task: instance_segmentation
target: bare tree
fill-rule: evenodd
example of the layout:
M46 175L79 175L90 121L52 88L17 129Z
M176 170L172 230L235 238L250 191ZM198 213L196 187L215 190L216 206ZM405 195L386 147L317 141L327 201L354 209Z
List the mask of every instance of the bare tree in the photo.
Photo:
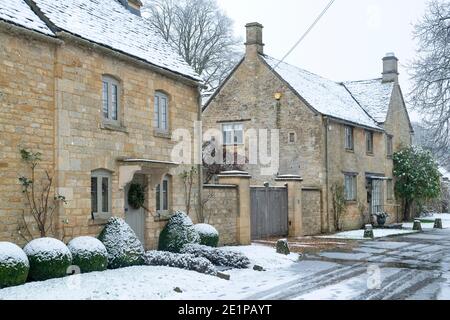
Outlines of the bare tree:
M210 89L215 89L225 78L235 65L240 57L238 50L239 40L233 34L233 21L223 13L215 0L147 0L143 10L143 16L148 18L149 23L153 25L165 40L176 50L196 72L202 76Z
M426 12L422 19L416 24L414 35L418 43L417 57L411 66L411 75L414 85L409 97L411 104L424 115L424 125L431 134L432 139L431 143L433 152L441 158L450 151L450 143L449 139L450 127L450 3L436 0L432 0L429 4Z

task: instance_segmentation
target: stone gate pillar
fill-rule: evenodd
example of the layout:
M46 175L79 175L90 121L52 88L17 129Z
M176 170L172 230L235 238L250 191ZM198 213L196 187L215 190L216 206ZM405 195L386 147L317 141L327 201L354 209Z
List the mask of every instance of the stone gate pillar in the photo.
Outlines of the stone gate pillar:
M239 208L237 220L237 240L238 244L243 245L251 245L251 209L250 186L250 182L251 176L247 172L239 171L226 171L228 172L223 172L218 176L219 180L219 184L234 185L238 186L238 202L239 200L238 208Z
M303 229L302 202L302 184L303 180L300 176L292 175L279 175L276 180L278 182L284 182L287 187L288 197L288 208L289 230L289 237L299 237L303 236Z

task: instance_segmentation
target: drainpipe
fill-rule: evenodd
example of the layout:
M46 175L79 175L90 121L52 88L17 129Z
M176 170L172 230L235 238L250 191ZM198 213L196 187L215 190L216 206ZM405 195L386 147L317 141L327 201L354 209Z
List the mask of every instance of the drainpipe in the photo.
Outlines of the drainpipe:
M198 206L199 216L203 218L203 194L202 196L203 188L203 164L202 166L203 158L203 153L202 146L203 142L202 125L201 120L202 122L202 108L203 110L202 101L202 88L200 84L198 87L198 112L197 119L200 125L198 135L199 153L199 163L197 168L198 174L197 173L198 179L198 184L199 188L198 197ZM200 221L203 223L204 221Z
M327 228L329 233L331 231L330 226L329 205L329 189L330 191L329 184L329 144L328 146L329 138L329 128L330 122L328 117L324 117L325 127L325 161L326 183L326 214Z

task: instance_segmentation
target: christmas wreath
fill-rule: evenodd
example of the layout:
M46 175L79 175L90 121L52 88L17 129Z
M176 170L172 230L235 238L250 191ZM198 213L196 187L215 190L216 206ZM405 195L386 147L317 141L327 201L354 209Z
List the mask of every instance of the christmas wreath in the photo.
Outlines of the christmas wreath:
M136 210L141 208L144 206L145 202L145 190L143 186L139 184L132 184L130 187L128 194L128 203L132 208Z

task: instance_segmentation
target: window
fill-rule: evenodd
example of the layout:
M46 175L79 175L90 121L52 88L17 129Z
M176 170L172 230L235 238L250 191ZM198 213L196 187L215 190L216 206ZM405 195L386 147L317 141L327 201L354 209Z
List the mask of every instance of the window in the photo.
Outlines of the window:
M105 219L110 217L112 212L111 207L111 185L112 177L111 173L105 170L97 170L92 172L91 179L91 211L93 219L99 218L103 218Z
M388 180L387 181L387 200L394 200L394 183L392 179Z
M104 120L111 123L118 124L119 120L119 113L120 89L119 82L113 78L108 76L103 76L103 90L102 99L103 105L102 110Z
M223 136L223 141L224 145L234 145L243 144L244 135L243 132L243 125L241 124L225 124L222 126Z
M169 129L168 117L169 113L168 98L164 93L158 92L155 94L154 105L154 126L158 131L167 132Z
M366 150L367 154L371 154L371 156L374 152L374 137L373 132L370 131L366 131Z
M168 213L170 205L169 201L170 185L170 178L167 176L165 176L162 181L156 188L156 211L160 214Z
M349 126L346 126L345 129L345 149L348 150L354 150L354 143L353 128Z
M354 174L347 174L345 175L344 188L345 200L348 201L356 201L357 199L357 176Z
M387 145L386 147L387 151L387 155L388 157L392 157L393 155L393 136L389 135L387 137Z
M296 141L296 133L294 132L290 132L289 134L289 138L288 142L291 144L295 143Z

